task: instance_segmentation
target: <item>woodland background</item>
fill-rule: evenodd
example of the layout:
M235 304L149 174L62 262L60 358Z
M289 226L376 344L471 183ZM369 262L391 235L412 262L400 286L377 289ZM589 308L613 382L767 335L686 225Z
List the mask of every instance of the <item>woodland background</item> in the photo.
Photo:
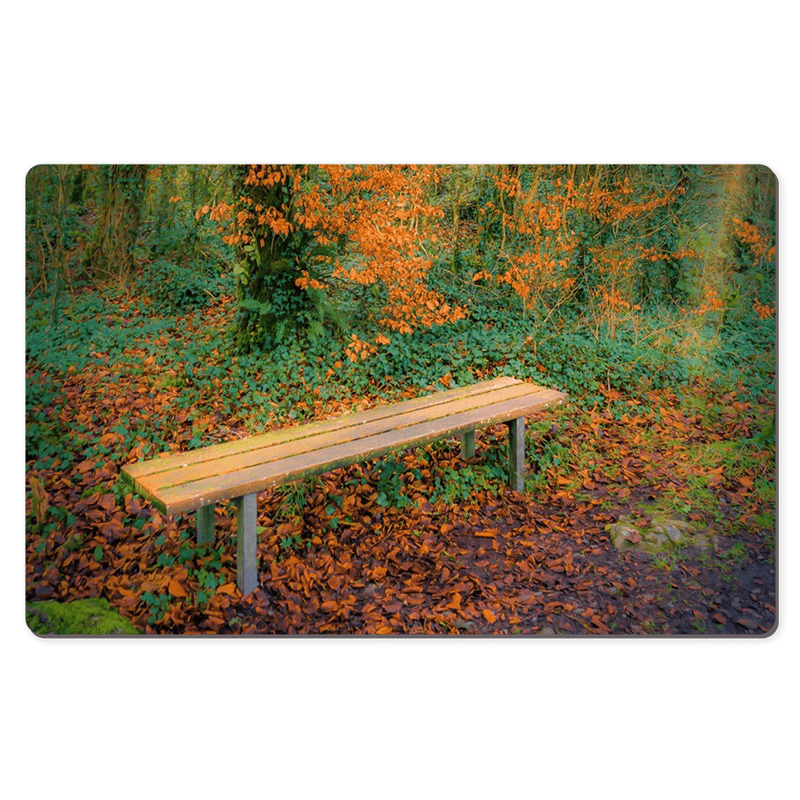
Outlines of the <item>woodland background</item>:
M775 179L768 169L755 166L239 166L35 166L27 180L27 592L30 601L101 598L147 633L580 633L766 633L775 625ZM488 431L474 464L454 463L451 447L432 445L262 493L262 556L272 578L249 599L234 588L231 504L219 508L223 533L213 547L193 545L193 518L162 519L118 480L124 463L506 374L568 391L571 405L528 426L527 511L509 513L501 446ZM664 584L615 557L608 526L626 515L643 526L661 515L686 517L715 541L714 558L681 551L652 557ZM507 540L503 564L479 546L464 545L467 537ZM47 622L47 606L31 606L31 625Z

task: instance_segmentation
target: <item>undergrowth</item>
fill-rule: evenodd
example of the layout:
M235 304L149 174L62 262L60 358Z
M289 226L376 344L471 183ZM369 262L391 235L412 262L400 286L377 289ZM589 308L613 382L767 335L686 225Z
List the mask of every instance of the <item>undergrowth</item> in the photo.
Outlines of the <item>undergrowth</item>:
M49 462L102 453L103 446L92 441L111 430L120 433L120 450L144 439L156 452L169 444L171 425L157 414L107 415L101 408L93 418L77 420L73 432L64 430L57 413L68 401L62 390L64 379L88 371L106 371L109 382L126 379L146 390L145 398L169 398L163 413L179 410L198 420L208 415L237 422L251 432L335 413L361 397L367 402L401 399L410 390L420 393L454 387L505 374L568 392L573 408L603 407L609 390L649 407L654 393L665 389L690 402L694 381L703 380L715 393L734 392L737 399L754 401L774 396L774 320L763 320L753 315L719 331L695 327L691 332L694 346L686 349L687 328L658 329L658 336L643 334L641 324L618 327L612 336L599 336L569 325L541 326L506 309L481 308L468 320L397 336L370 357L353 361L342 356L346 341L339 331L326 329L323 335L290 337L264 354L237 354L227 328L232 302L217 279L197 277L180 296L166 293L157 305L145 295L85 293L66 299L54 325L47 302L30 301L27 316L26 356L28 364L26 441L28 460ZM193 447L208 443L207 428L199 422L186 445ZM559 460L557 441L537 457L544 463ZM389 487L392 477L388 465L382 479ZM162 264L159 268L173 275L178 268Z

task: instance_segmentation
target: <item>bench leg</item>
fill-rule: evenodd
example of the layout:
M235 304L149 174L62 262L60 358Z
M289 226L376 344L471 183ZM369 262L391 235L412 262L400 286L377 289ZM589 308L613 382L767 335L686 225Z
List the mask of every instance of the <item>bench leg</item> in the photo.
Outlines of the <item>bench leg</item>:
M199 545L212 543L215 537L214 524L214 505L212 504L198 508L196 514L196 518L197 540Z
M257 514L256 493L236 498L237 528L237 583L242 594L246 595L250 593L256 588L258 581L257 540Z
M464 460L468 460L474 457L475 453L475 431L468 431L461 434L461 458Z
M519 492L523 491L524 485L525 443L525 418L521 417L510 421L506 423L509 430L509 460L508 483L511 488Z

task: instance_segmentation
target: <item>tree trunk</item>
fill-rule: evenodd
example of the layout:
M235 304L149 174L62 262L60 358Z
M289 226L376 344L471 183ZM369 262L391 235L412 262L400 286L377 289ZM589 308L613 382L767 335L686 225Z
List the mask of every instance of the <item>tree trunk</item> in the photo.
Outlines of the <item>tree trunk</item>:
M95 278L125 280L129 274L133 263L133 253L141 219L147 167L143 165L109 165L102 168L104 191L91 242L87 246L84 256L83 265L85 272Z
M276 164L256 167L245 166L237 167L234 174L234 192L240 212L236 248L236 264L238 312L236 326L237 346L242 352L260 348L305 324L303 312L309 307L309 294L295 284L301 273L298 261L303 244L303 234L295 223L292 171L285 172L283 181L268 183L268 176L281 170ZM266 219L278 220L288 223L289 230L276 230Z

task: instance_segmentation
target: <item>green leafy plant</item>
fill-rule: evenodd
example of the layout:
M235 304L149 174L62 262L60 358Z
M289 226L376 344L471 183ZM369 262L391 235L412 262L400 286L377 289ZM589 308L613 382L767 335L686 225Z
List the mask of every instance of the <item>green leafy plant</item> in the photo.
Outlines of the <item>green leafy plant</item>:
M405 492L406 467L403 462L392 456L388 456L380 462L377 471L377 498L376 502L384 508L391 507L402 509L410 507L411 501Z
M219 275L211 275L201 269L181 266L162 259L158 259L145 267L139 280L139 287L152 298L160 309L180 313L204 308L215 302L222 293L232 291L232 285L228 283Z
M429 497L433 504L442 501L447 505L451 505L456 502L464 502L477 491L484 491L494 496L499 492L500 480L491 465L471 465L457 469L451 469L447 468L434 474L433 487Z
M311 545L305 540L301 533L296 533L285 537L280 540L280 548L285 552L290 550L299 551Z
M150 626L160 621L164 616L172 600L172 596L168 593L161 593L157 594L149 592L145 592L141 596L142 601L146 604L150 612L147 621Z
M214 594L216 590L224 581L224 577L214 571L205 568L201 568L192 574L198 580L199 587L196 593L196 599L198 603L203 604L207 602Z

